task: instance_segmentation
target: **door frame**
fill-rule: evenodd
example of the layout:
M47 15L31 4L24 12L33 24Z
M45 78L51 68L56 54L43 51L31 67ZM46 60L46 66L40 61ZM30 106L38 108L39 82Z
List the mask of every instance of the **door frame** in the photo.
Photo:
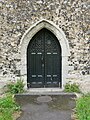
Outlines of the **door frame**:
M61 58L62 56L62 75L61 73L62 77L62 85L61 89L63 90L64 86L66 82L66 78L68 77L68 56L70 56L70 53L68 40L67 40L65 35L63 31L51 21L49 21L44 19L42 20L41 20L36 23L29 28L24 34L21 39L20 44L20 49L19 47L21 54L21 79L23 79L25 84L25 89L27 89L27 47L30 41L35 34L43 28L45 28L51 31L57 38L61 47L62 51L61 56L62 54Z

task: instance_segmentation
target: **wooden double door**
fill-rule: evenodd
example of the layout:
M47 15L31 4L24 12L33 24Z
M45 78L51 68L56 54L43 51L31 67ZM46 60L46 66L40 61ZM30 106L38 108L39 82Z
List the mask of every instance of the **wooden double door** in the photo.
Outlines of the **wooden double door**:
M30 87L35 88L40 87L38 88L45 87L59 87L60 85L60 88L62 83L61 76L61 48L59 43L57 39L53 33L48 30L44 28L44 29L41 30L31 39L27 49L27 82L28 88Z

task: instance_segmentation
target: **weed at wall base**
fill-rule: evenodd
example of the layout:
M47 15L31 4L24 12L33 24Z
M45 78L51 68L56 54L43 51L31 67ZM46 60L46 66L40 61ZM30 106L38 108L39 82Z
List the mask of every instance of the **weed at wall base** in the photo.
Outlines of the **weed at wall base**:
M80 86L75 83L72 84L66 83L64 91L67 92L73 92L80 93L81 92L79 88L79 87Z

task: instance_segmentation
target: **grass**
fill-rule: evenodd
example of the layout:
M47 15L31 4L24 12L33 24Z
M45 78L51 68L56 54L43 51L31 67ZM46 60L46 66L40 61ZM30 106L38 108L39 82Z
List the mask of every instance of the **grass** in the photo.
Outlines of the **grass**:
M20 109L20 108L16 103L13 96L14 95L8 94L4 97L2 98L0 98L0 120L13 120L13 116L12 116L15 111L19 111Z
M24 85L23 80L19 79L17 81L13 82L12 82L8 84L7 84L6 88L7 86L7 92L9 92L13 94L22 93L24 92Z
M23 80L19 79L21 80L17 80L16 82L12 82L8 84L7 83L6 89L7 87L7 91L5 91L5 97L1 98L0 99L0 120L13 120L13 117L17 117L15 116L13 116L16 112L18 116L19 111L20 113L20 107L21 106L17 105L16 101L15 103L14 94L19 93L25 92L24 91L24 85ZM18 113L17 112L18 110Z
M72 84L66 83L64 91L67 92L73 92L80 93L81 92L79 88L79 87L80 86L75 83Z
M79 98L76 102L76 114L78 118L78 120L90 120L90 94L86 94L88 95L83 95L83 97Z

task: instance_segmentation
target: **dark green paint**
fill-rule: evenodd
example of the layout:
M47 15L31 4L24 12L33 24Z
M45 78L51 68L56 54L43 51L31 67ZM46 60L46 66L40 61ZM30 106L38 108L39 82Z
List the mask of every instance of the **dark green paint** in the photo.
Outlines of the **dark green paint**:
M61 80L62 82L61 77L61 48L59 43L57 39L53 33L46 29L43 29L41 30L33 37L28 46L27 51L27 77L28 87L58 87L60 86L61 88Z

